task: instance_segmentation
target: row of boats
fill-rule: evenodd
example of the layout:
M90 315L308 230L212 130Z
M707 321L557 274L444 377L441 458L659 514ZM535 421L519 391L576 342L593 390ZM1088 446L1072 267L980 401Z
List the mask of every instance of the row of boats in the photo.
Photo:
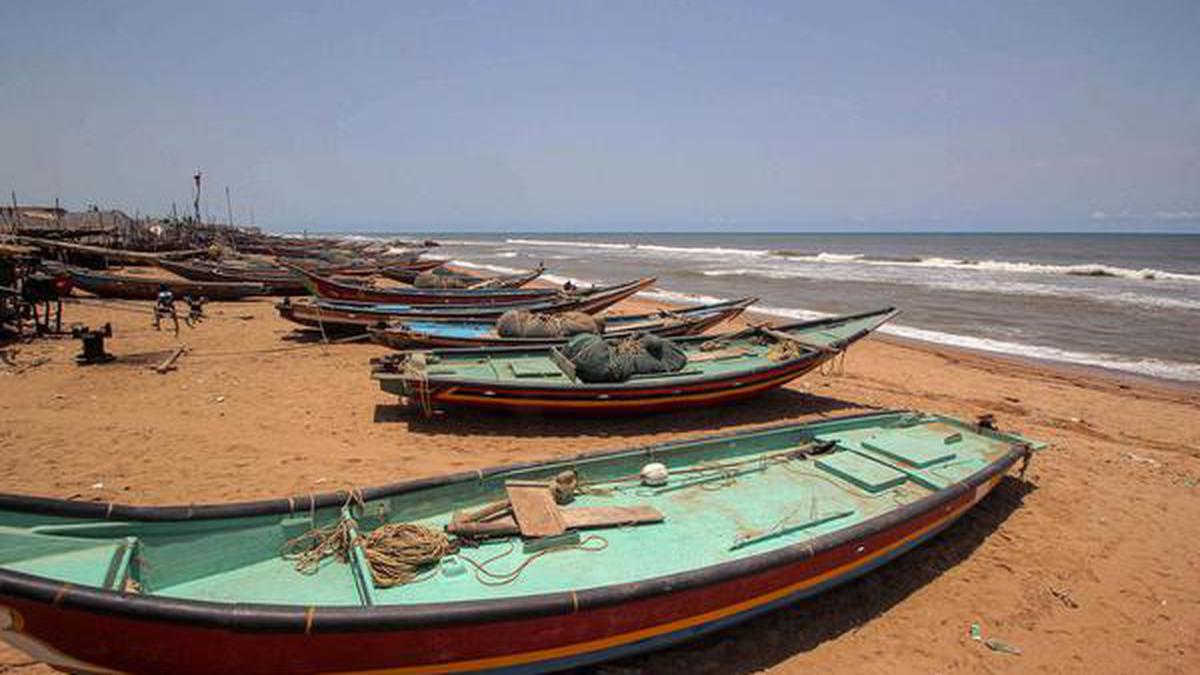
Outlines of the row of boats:
M828 589L887 563L951 526L1002 481L1009 468L1027 463L1039 444L998 429L990 418L968 421L909 411L878 411L802 424L792 423L656 445L480 470L365 489L234 504L143 507L0 494L0 637L64 671L86 673L338 673L549 672L602 662L686 641ZM371 366L378 385L430 414L443 407L463 406L521 413L624 414L713 406L765 392L833 360L896 314L889 308L845 316L703 334L751 307L753 298L649 314L597 314L654 283L650 278L588 289L526 287L541 271L490 279L457 279L454 288L416 288L417 256L335 269L296 259L242 273L237 265L171 261L162 266L193 283L258 284L284 294L284 282L298 280L311 297L280 301L279 315L304 327L369 336L396 351ZM504 335L516 317L559 325L603 326L603 333ZM377 287L362 281L368 264L397 283Z

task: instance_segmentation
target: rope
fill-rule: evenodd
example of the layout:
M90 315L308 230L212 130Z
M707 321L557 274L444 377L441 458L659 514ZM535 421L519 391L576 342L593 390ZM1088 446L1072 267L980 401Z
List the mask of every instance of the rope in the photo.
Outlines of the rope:
M502 586L516 581L527 568L534 562L549 553L568 550L578 550L588 552L598 552L608 548L608 541L599 535L589 535L578 542L559 545L541 550L529 556L515 568L507 572L494 572L488 569L489 565L512 554L516 549L515 543L509 539L509 549L482 562L478 562L460 554L460 558L474 567L476 579L483 585L492 586ZM594 541L595 545L589 546Z
M417 401L425 418L431 418L433 414L432 392L430 387L427 373L425 368L413 363L409 355L400 363L399 373Z
M827 360L822 362L818 367L818 373L823 376L835 376L839 377L845 374L845 362L848 349L842 349L839 353Z
M772 344L767 351L767 357L772 360L781 362L795 359L804 355L804 349L799 343L789 340L781 340Z
M619 356L636 356L644 350L641 341L637 335L631 335L615 342L612 347L614 353Z
M325 559L332 557L345 564L352 560L352 551L356 546L360 548L370 570L373 582L377 587L387 588L416 581L421 568L438 563L441 559L457 550L442 531L419 524L405 523L385 523L365 536L359 535L357 523L351 514L356 506L360 514L365 508L362 493L353 487L348 493L341 517L335 522L320 528L314 528L286 542L282 548L281 554L285 559L292 560L297 571L304 574L315 574ZM315 514L315 500L310 500L310 518Z
M354 539L354 520L347 518L343 518L322 528L314 528L305 533L286 542L282 549L281 554L284 559L293 560L295 569L303 574L310 575L318 571L323 560L333 555L339 562L348 563Z
M416 581L419 569L438 563L445 556L457 551L443 532L423 525L406 523L395 523L384 525L356 541L361 545L376 587L387 588Z
M348 490L346 500L342 507L344 516L335 522L320 528L314 528L284 543L281 549L281 554L284 559L295 560L294 567L303 574L312 574L318 571L321 563L326 557L334 556L341 562L348 562L350 550L354 542L355 521L348 515L355 505L362 507L364 503L361 491L353 487ZM315 519L315 496L310 495L309 515L310 519Z

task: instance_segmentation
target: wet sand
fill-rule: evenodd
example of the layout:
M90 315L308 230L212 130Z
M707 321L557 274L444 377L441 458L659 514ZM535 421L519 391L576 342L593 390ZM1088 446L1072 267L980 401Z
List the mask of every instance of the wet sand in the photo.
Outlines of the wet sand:
M851 349L843 376L809 374L782 390L735 406L668 415L610 420L520 418L452 411L429 421L400 406L369 379L367 360L388 350L371 344L322 345L277 317L268 300L209 305L209 320L176 336L152 329L146 303L68 304L65 320L95 326L111 320L116 335L107 344L119 361L103 366L75 367L78 343L68 339L6 345L0 367L0 491L104 502L171 504L253 499L371 485L462 470L656 442L755 425L849 414L872 408L913 408L970 418L991 411L1001 425L1052 444L1035 459L1026 483L1009 477L968 516L932 542L879 571L817 598L677 648L599 667L607 673L992 672L1197 672L1200 668L1200 539L1200 390L872 337ZM49 673L50 669L0 645L0 673ZM1020 656L996 652L969 637L970 624L978 622L984 636L1020 648ZM150 370L182 343L191 349L167 375ZM623 311L646 311L649 302L624 303Z

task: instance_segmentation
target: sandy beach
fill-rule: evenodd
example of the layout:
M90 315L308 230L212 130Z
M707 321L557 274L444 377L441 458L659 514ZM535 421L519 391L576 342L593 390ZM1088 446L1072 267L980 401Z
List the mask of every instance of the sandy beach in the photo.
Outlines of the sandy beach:
M80 368L71 361L79 346L67 338L6 346L0 381L0 491L79 500L144 504L205 503L332 491L469 469L642 444L762 424L849 414L871 408L913 408L970 418L994 412L1000 425L1051 444L1034 462L1026 483L1009 477L980 506L939 538L880 571L809 601L675 649L602 666L598 672L792 673L805 671L954 672L1195 672L1200 666L1200 579L1193 573L1200 545L1192 535L1200 518L1200 391L874 337L851 349L844 375L812 374L779 391L737 406L670 415L607 420L520 418L452 411L427 421L382 392L368 377L367 360L388 350L370 343L322 345L277 317L270 301L212 304L205 322L174 334L154 331L144 303L82 301L66 305L66 320L95 326L111 320L116 335L107 343L117 362ZM28 674L52 672L7 648L0 650L0 672ZM1020 649L1020 656L993 651L969 635L974 622L990 637ZM159 374L150 368L182 344L190 347L173 372ZM632 300L621 311L646 311L652 303Z

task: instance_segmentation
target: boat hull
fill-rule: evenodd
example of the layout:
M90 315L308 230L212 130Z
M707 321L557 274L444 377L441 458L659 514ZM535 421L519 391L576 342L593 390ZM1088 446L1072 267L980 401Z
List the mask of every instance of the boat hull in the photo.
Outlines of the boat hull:
M255 283L264 285L269 295L287 296L308 295L308 289L302 277L287 270L241 270L213 265L192 264L169 261L159 261L158 265L164 269L192 281L230 283Z
M166 285L178 299L185 296L202 297L215 301L236 300L252 296L259 296L267 294L267 287L259 283L243 283L207 282L144 278L88 273L71 269L71 276L74 287L88 292L99 297L138 300L154 300L157 296L161 285Z
M969 479L871 521L770 555L738 561L733 575L701 568L674 583L612 592L607 589L582 590L536 600L511 599L505 616L490 618L444 606L427 615L399 618L381 613L377 621L347 621L345 612L370 613L374 608L247 607L232 615L189 606L147 608L142 597L109 593L97 604L95 591L56 583L38 583L9 574L0 578L0 635L24 650L72 672L303 674L344 673L550 672L650 651L718 630L839 585L883 565L938 534L978 503L1028 450L1016 447Z
M434 408L445 406L465 407L521 414L567 414L577 416L614 416L658 413L731 403L754 397L781 386L814 370L833 357L829 355L819 355L783 364L767 371L750 375L737 375L694 383L677 385L591 387L584 389L521 387L494 383L440 385L435 382L427 385L399 378L380 379L382 390L404 397L417 397L423 394L413 387L430 386L429 396Z
M448 274L464 282L468 285L483 284L489 284L489 288L520 288L525 286L541 276L543 270L539 269L529 273L492 277L481 277L454 272ZM382 275L392 280L407 284L413 284L421 272L428 271L409 267L386 267L381 270Z
M418 404L426 417L442 406L458 406L516 413L559 414L598 416L655 413L717 405L743 400L781 386L839 357L850 347L895 316L895 310L888 308L865 313L784 325L780 329L827 336L828 343L805 343L809 346L783 360L763 356L745 366L658 374L612 383L578 381L554 362L553 347L439 350L391 355L372 361L372 376L383 390ZM737 339L750 340L756 329L720 336L693 336L676 338L676 345L699 352L712 340L735 344ZM548 364L552 377L523 378L516 369L521 361ZM486 364L487 368L471 370L475 364ZM838 337L839 327L846 331ZM455 368L466 363L467 369ZM506 378L502 372L514 373Z

